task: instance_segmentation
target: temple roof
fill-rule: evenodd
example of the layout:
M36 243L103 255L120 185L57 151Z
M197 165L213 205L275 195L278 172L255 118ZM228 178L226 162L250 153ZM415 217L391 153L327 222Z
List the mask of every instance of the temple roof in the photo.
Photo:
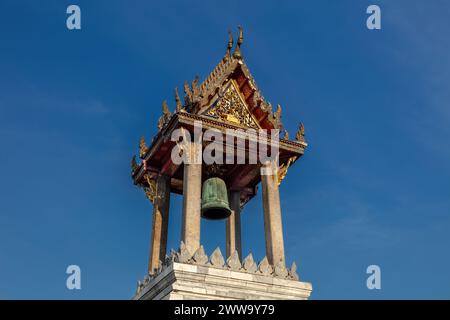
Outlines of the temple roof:
M187 82L185 82L185 108L189 113L211 116L214 112L205 112L206 109L211 109L226 93L230 97L238 95L240 99L235 99L235 101L241 100L238 106L249 112L254 121L251 121L257 127L264 129L283 129L281 121L281 108L279 104L275 113L271 104L265 100L247 66L241 53L241 46L243 42L243 30L239 27L239 37L233 53L231 51L233 45L233 41L231 32L225 56L221 60L213 70L199 86L198 79L194 79L190 88ZM244 126L250 126L250 121L245 121ZM236 120L232 117L228 117L231 121ZM232 110L233 113L238 110Z
M182 193L183 166L175 165L170 158L171 150L175 144L170 138L170 132L179 127L185 127L191 130L195 121L202 121L206 128L215 128L220 130L231 129L278 129L283 132L281 120L281 106L274 112L270 103L265 100L247 66L241 52L241 46L243 42L243 30L239 27L239 36L233 52L233 41L231 33L229 39L225 55L200 85L197 77L190 84L185 80L184 87L184 98L182 102L176 87L175 92L175 112L171 112L165 100L162 105L162 114L158 122L158 133L152 140L150 146L146 146L145 139L141 137L139 157L142 161L138 164L134 157L132 163L132 176L135 184L142 186L147 191L151 190L153 177L158 174L163 174L171 177L171 190L178 193ZM229 188L243 190L242 195L243 204L256 194L256 187L260 180L259 169L257 165L236 165L227 167L226 181ZM303 153L307 145L304 138L304 127L301 123L294 140L290 140L286 130L284 136L280 138L279 170L278 174L280 183L286 174L288 167L294 163ZM254 152L247 144L246 149L247 154Z

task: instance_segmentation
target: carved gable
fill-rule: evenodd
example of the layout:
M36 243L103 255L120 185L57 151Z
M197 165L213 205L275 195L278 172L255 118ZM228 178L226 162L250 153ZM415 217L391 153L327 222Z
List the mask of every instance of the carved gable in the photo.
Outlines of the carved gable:
M247 128L259 129L261 127L251 113L234 80L230 80L215 98L211 104L202 114L203 115L241 126Z

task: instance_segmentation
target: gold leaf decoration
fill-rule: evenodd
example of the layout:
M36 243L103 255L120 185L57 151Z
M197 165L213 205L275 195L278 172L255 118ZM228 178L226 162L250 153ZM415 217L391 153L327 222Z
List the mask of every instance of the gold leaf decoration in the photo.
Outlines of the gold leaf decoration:
M148 199L150 200L153 204L156 197L157 192L156 187L156 181L155 179L151 179L148 175L145 175L145 179L147 180L148 186L149 187L144 187L144 190Z
M287 163L280 165L278 169L278 185L280 185L282 181L285 177L287 173L288 169L292 163L296 160L297 157L295 156L288 159Z
M235 123L247 128L259 129L259 126L257 122L253 117L248 109L235 84L233 80L231 82L225 90L222 97L217 100L207 111L206 109L205 115L227 122Z
M303 123L300 123L298 130L296 134L296 140L300 142L304 142L305 140L304 135L305 137L305 129Z
M140 139L139 148L139 154L140 158L143 158L147 152L148 151L148 147L146 145L145 139L143 135Z
M138 166L136 161L136 157L135 154L132 158L131 163L131 168L132 170L131 171L133 175L134 173L138 168Z

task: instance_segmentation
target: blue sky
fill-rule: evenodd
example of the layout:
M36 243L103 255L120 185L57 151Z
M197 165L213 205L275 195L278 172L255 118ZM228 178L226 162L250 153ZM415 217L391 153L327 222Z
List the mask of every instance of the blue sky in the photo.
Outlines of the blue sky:
M309 146L304 157L291 168L281 187L286 254L289 263L296 260L302 280L313 282L313 299L450 298L450 232L450 104L450 38L449 1L323 1L165 1L35 1L3 0L0 4L0 270L0 298L127 299L134 294L136 283L146 273L151 221L151 205L130 180L130 157L137 152L139 137L143 134L149 139L155 134L162 100L167 99L173 109L172 90L197 74L203 79L224 54L228 28L235 31L238 24L244 27L243 55L267 101L283 106L283 123L293 137L299 121L304 121ZM265 255L261 198L259 193L242 212L243 251L260 260ZM224 222L203 222L201 240L209 254L217 246L224 248ZM172 198L168 247L179 247L181 197ZM82 14L82 30L69 32L65 25L67 5L79 4ZM382 12L382 30L372 32L366 28L366 7L378 3ZM382 267L382 290L367 290L365 268L373 263ZM81 266L82 290L67 291L65 270L70 263Z

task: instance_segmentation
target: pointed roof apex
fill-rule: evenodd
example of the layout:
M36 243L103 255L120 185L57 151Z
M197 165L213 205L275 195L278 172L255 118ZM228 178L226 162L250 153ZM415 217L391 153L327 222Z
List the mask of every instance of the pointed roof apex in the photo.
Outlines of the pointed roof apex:
M231 55L231 50L233 46L233 38L232 33L229 29L228 33L229 31L229 40L227 46L227 56L230 57Z
M240 50L240 47L243 42L243 30L241 26L238 26L239 30L239 36L237 42L237 44L235 50L233 54L233 57L238 58L242 58Z
M243 42L243 28L240 26L238 26L239 32L239 36L237 44L240 46Z

